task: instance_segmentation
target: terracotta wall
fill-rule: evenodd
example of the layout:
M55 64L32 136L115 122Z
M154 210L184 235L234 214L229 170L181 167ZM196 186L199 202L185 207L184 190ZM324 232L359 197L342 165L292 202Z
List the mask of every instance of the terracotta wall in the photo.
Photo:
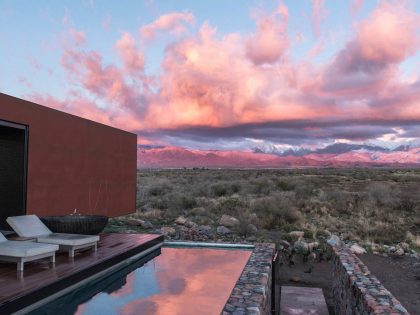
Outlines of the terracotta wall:
M102 214L110 216L116 216L135 212L136 179L136 135L114 128L107 126L0 93L0 119L29 126L27 194L27 213L41 215L70 214L75 207L83 214Z

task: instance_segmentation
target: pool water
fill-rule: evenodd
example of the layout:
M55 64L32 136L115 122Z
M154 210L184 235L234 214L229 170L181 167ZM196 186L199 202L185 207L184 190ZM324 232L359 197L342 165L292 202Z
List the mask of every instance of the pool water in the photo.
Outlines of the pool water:
M76 314L80 315L101 314L161 314L165 315L180 314L186 315L193 314L220 314L251 254L250 250L239 250L208 248L177 248L163 247L160 254L138 267L127 272L119 272L103 279L95 287L100 286L100 290L84 288L83 292L77 291L34 312L32 314Z

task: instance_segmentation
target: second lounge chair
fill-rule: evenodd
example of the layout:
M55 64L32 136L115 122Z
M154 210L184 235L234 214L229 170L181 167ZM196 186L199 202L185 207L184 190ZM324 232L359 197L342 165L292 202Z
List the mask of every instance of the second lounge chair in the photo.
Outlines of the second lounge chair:
M99 240L99 236L95 235L70 234L62 233L54 233L35 215L27 215L21 216L8 217L6 221L20 237L31 237L36 238L37 242L42 243L54 244L59 245L60 250L64 250L68 251L70 257L74 257L75 250L91 247L95 252L97 249L97 243Z

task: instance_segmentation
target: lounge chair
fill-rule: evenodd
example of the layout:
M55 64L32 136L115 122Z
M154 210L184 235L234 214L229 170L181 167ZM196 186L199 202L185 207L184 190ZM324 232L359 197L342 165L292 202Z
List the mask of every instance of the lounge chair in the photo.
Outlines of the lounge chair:
M62 233L54 233L35 215L27 215L21 216L8 217L6 221L20 237L34 237L38 243L46 243L59 245L60 250L68 251L70 257L74 257L74 251L78 249L91 248L95 251L97 250L97 243L99 240L99 236L93 235L70 234Z
M43 258L49 257L51 262L55 264L55 252L59 249L59 245L49 244L44 244L28 241L10 241L6 239L2 233L0 233L0 261L17 262L17 271L23 271L25 262L36 260Z

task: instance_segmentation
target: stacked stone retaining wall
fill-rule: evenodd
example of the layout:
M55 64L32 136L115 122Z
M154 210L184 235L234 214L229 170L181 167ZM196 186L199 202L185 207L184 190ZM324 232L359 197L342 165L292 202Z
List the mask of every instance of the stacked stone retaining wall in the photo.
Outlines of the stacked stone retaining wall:
M272 262L275 251L275 245L270 243L265 243L261 244L256 244L250 257L226 304L222 313L224 315L267 315L271 314L271 298L272 280Z
M333 246L332 251L334 267L333 288L333 292L335 303L335 313L338 315L365 315L376 314L409 315L407 311L401 304L380 282L368 269L358 257L354 254L345 246Z

